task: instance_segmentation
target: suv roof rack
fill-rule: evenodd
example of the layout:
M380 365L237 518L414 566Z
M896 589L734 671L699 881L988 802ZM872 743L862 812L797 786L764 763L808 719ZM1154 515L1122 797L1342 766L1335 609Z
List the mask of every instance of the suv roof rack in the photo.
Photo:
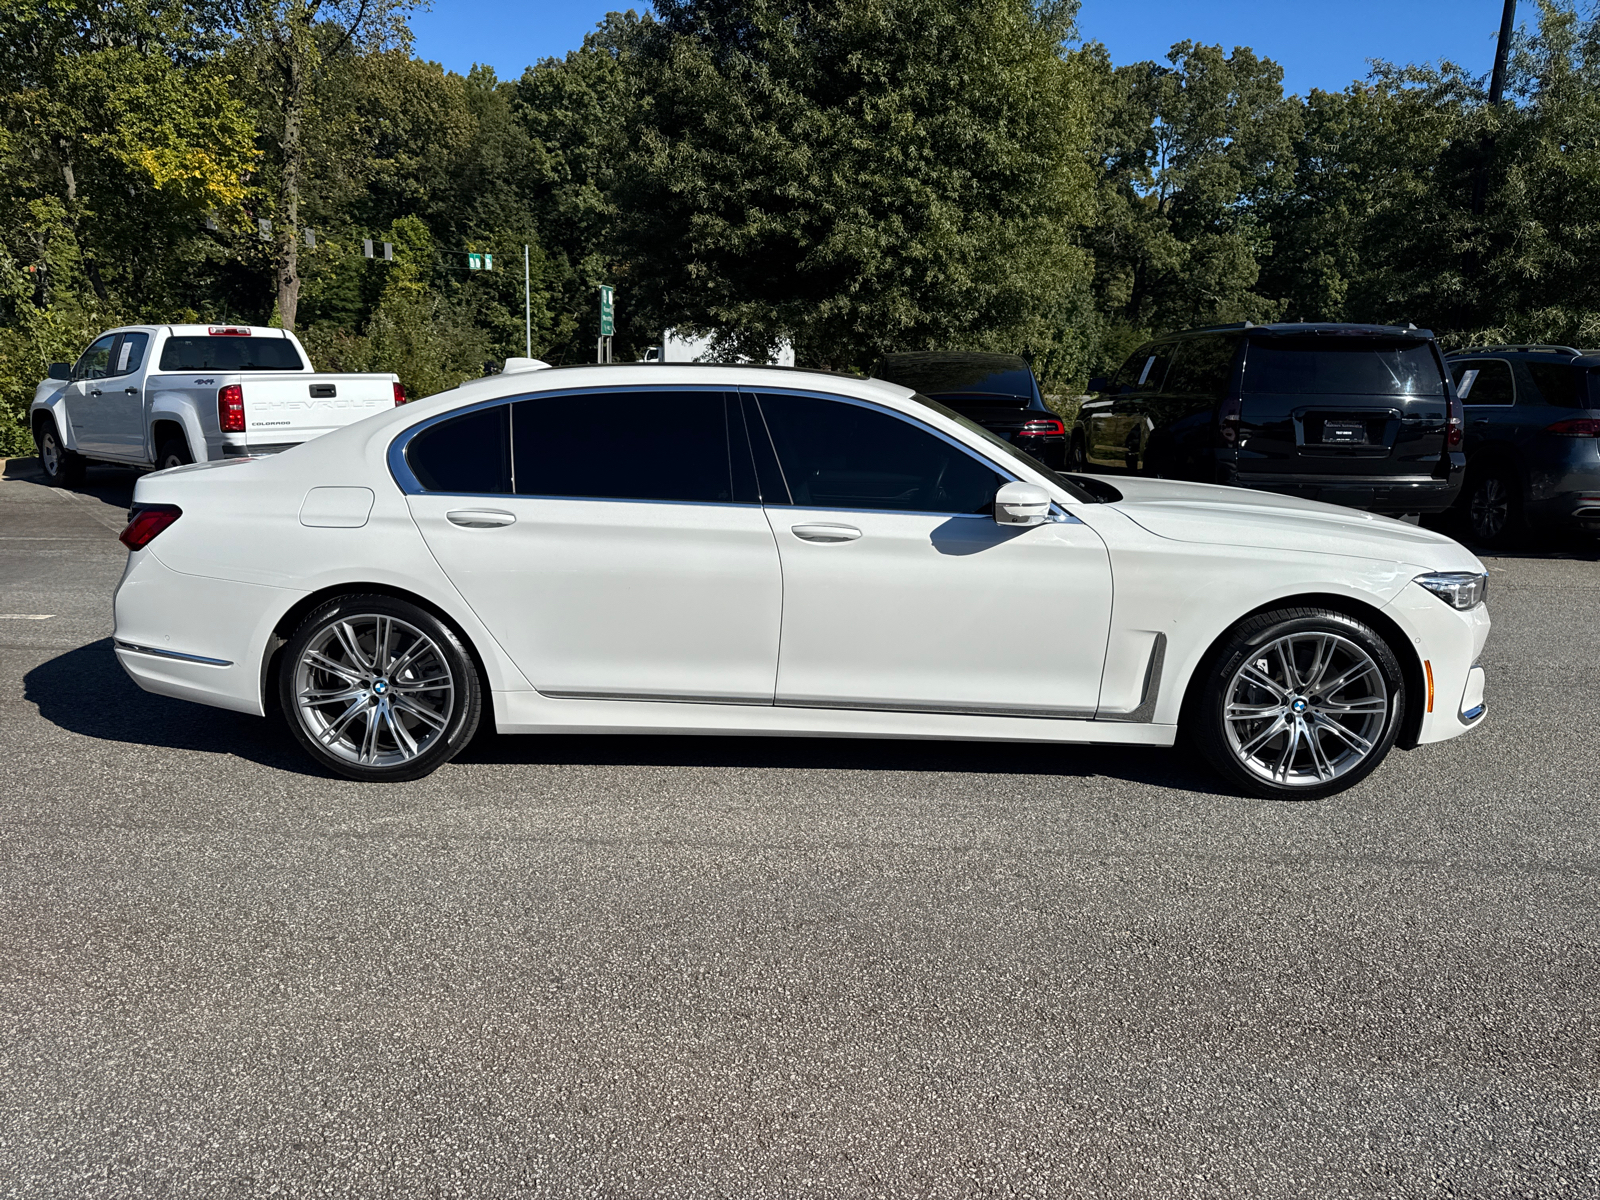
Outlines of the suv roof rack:
M1449 357L1473 353L1504 352L1533 353L1557 353L1577 357L1583 356L1584 352L1569 346L1550 344L1499 344L1467 347L1449 352Z

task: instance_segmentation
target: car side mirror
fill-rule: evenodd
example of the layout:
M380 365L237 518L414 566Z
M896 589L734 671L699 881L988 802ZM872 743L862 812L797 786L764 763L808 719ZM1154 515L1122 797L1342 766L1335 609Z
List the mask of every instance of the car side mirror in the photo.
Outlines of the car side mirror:
M72 364L68 363L51 363L48 368L47 379L65 381L70 380Z
M1110 385L1110 379L1107 377L1094 377L1089 380L1087 386L1087 391L1091 393L1104 392L1108 390Z
M1047 519L1051 502L1050 494L1040 486L1019 481L1006 484L1000 488L995 497L994 518L999 525L1032 526L1044 523Z

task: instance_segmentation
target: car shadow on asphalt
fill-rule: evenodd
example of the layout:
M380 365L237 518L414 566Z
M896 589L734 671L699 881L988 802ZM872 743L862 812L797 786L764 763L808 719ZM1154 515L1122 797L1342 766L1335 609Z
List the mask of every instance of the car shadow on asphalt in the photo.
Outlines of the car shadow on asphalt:
M91 464L86 467L84 480L68 490L98 499L114 507L125 508L132 504L133 488L143 473L135 468L106 464ZM34 457L4 459L0 478L47 486L39 460Z
M1187 792L1232 795L1191 752L1132 747L825 738L612 735L500 735L484 729L454 761L463 764L502 766L612 766L957 773L1082 778L1101 776ZM231 755L268 768L309 777L334 778L302 752L277 717L261 718L142 692L117 663L109 637L40 663L24 676L24 698L35 705L42 718L69 732L99 740L195 752Z

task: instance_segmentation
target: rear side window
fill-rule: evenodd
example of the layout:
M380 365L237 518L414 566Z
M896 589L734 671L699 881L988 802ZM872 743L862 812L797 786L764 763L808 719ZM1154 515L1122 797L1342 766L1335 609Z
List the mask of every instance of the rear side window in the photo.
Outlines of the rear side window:
M407 463L423 488L432 492L467 494L504 494L511 491L509 444L509 405L499 405L442 421L425 429L412 438L406 449Z
M1186 340L1179 345L1176 361L1169 371L1164 390L1169 393L1219 400L1223 398L1230 382L1237 341L1234 337L1206 336Z
M1242 389L1245 393L1262 394L1444 396L1444 381L1431 346L1427 343L1386 341L1371 338L1349 339L1318 338L1251 341L1248 348Z
M122 334L122 339L116 351L116 359L113 374L122 375L138 371L143 363L148 343L148 335L136 332Z
M904 418L860 405L814 397L763 394L757 399L795 506L963 514L990 511L996 491L1006 480L974 456Z
M1458 390L1464 385L1469 373L1474 373L1470 388L1462 399L1464 406L1509 406L1515 401L1512 375L1508 364L1499 360L1477 360L1451 363L1451 371Z
M1575 408L1585 406L1587 401L1582 370L1566 364L1556 363L1527 363L1527 368L1545 403L1553 406Z
M299 371L305 368L293 342L281 337L205 336L176 336L168 339L162 350L159 367L160 371Z
M732 503L732 447L728 432L729 399L719 392L667 392L548 396L519 401L512 406L513 480L518 495L672 502ZM749 449L742 447L745 468L748 472Z

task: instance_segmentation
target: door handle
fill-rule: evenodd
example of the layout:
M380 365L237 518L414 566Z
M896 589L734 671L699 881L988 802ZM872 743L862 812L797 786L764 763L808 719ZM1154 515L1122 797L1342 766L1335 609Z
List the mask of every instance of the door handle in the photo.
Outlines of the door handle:
M103 394L101 390L97 388L91 389L89 394L93 396L99 396Z
M839 524L805 524L792 527L791 532L801 539L813 542L824 543L846 542L858 539L863 535L858 528Z
M124 389L126 394L135 396L139 395L139 389L134 387L128 387Z
M492 528L509 526L516 521L514 514L500 510L455 510L447 513L446 517L451 523L464 528Z

